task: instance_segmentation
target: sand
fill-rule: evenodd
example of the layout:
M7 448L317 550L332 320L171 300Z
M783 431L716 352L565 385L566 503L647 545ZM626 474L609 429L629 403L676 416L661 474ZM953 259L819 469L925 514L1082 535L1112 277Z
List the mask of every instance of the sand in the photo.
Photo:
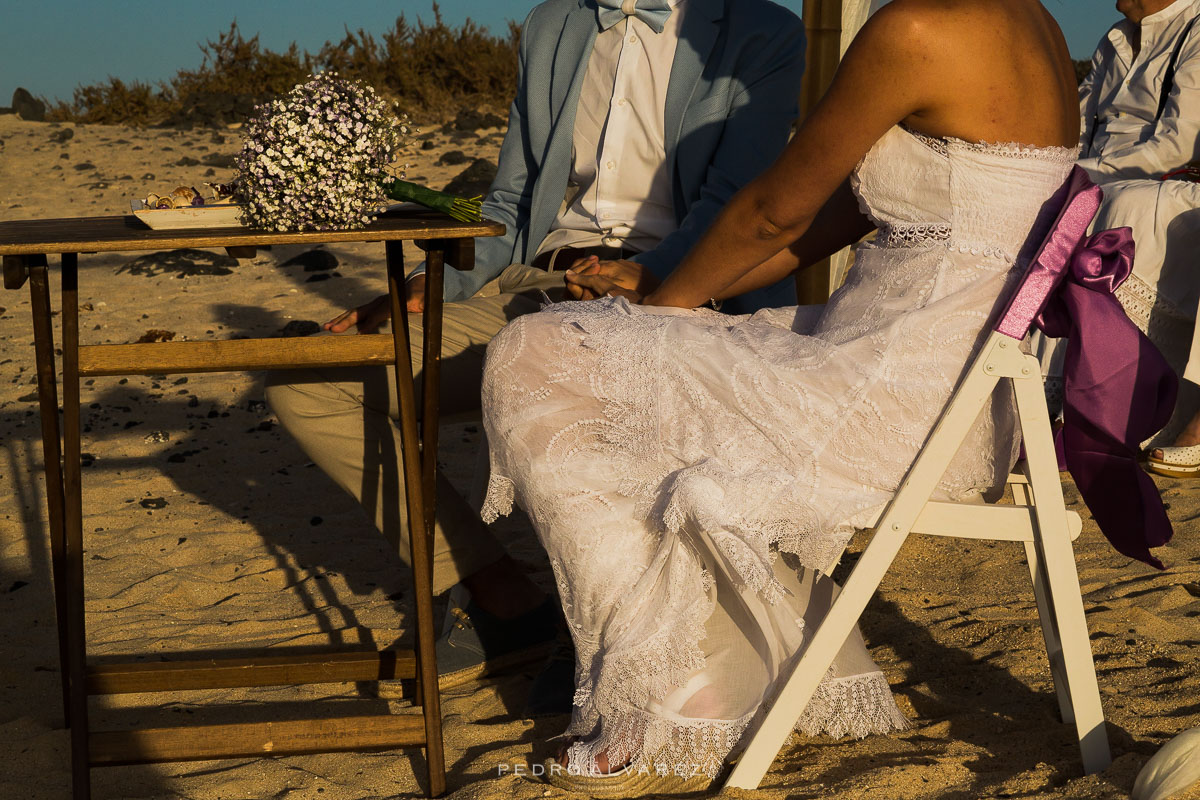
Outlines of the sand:
M1141 765L1170 737L1200 722L1200 484L1159 478L1178 535L1159 553L1169 568L1160 573L1121 557L1101 537L1067 478L1067 499L1086 519L1076 550L1114 758L1105 773L1083 778L1072 727L1060 724L1023 557L1018 545L912 539L863 618L863 631L913 727L904 733L852 742L795 735L758 792L729 792L729 797L962 798L991 797L1126 798ZM86 606L90 652L96 661L132 652L391 643L410 638L411 588L403 569L359 510L292 443L263 402L262 373L94 379L83 386ZM62 721L28 292L0 292L0 608L0 749L0 797L38 800L68 796L68 736ZM288 265L309 248L283 246L235 263L218 250L167 255L103 254L81 257L81 331L86 343L134 341L151 331L171 331L177 340L300 332L380 292L379 245L329 246ZM229 177L230 169L183 161L219 160L238 148L237 132L143 130L109 126L57 126L0 116L0 220L119 213L145 192ZM92 771L96 798L374 798L419 796L424 778L419 750L107 768ZM533 669L448 692L444 704L451 798L537 798L570 796L514 772L540 761L566 718L520 719ZM315 715L327 709L413 711L404 700L379 699L372 685L332 686L100 698L92 703L92 715L109 727ZM441 132L413 158L410 175L439 187L464 168L434 163L448 149L495 160L498 136L451 140ZM470 485L478 425L445 425L441 458L454 483ZM536 580L548 586L550 573L520 516L498 528ZM864 544L855 539L848 563Z

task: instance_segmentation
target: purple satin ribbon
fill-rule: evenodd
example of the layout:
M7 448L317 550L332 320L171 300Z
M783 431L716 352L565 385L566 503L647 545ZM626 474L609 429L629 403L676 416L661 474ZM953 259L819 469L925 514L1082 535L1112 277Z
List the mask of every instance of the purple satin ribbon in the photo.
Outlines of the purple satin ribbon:
M1013 337L1019 322L1029 319L1049 337L1068 337L1064 366L1064 424L1059 438L1060 452L1100 530L1120 553L1161 569L1163 565L1148 549L1166 544L1174 533L1156 486L1138 463L1140 444L1167 424L1174 408L1178 379L1159 351L1129 319L1113 293L1133 271L1134 243L1130 228L1105 230L1083 239L1103 195L1077 166L1065 187L1065 199L1060 214L997 330Z

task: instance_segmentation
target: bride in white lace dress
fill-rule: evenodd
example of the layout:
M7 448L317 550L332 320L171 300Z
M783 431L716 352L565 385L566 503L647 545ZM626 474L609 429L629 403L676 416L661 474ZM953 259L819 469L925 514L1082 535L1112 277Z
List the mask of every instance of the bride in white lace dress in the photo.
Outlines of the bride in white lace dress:
M571 278L583 290L612 296L554 305L510 324L489 347L483 395L492 471L484 518L510 512L514 501L527 511L550 559L577 653L575 704L567 751L571 772L597 776L628 764L662 774L717 773L837 589L827 577L855 528L881 509L894 491L971 357L1039 226L1039 213L1072 167L1077 137L1073 73L1061 35L1047 12L1034 0L896 0L867 24L848 54L833 87L774 167L737 196L669 279L643 298L622 279L631 265L600 265ZM804 733L863 736L905 726L885 680L856 633L799 721ZM847 282L824 307L775 309L733 318L698 306L773 281L873 228L880 229L874 243L860 245ZM986 409L941 486L942 495L956 499L1001 485L1018 447L1008 396Z

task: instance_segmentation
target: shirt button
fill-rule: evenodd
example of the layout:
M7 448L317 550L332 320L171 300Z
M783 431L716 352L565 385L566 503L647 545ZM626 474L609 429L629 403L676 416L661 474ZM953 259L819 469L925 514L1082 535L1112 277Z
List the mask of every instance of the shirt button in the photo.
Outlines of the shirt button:
M607 169L611 170L615 169L615 162L610 160L606 164Z
M638 40L637 36L635 35L631 35L628 41L632 44L636 44Z
M616 102L620 106L625 106L628 102L627 98L621 98Z

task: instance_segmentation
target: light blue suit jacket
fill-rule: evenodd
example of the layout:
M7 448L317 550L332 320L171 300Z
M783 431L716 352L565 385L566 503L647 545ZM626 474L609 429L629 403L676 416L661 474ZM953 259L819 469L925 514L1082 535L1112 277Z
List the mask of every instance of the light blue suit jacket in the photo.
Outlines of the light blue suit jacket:
M769 165L783 149L796 115L805 48L803 24L793 13L767 0L689 0L669 81L665 109L665 149L679 228L656 247L633 258L662 279L677 265L732 195ZM469 298L510 264L530 262L559 212L568 186L575 119L583 79L599 28L595 0L549 0L535 7L524 22L520 44L518 93L510 109L508 130L500 153L498 173L483 204L483 215L507 225L506 236L477 239L475 269L467 272L446 268L445 297L448 301ZM723 311L748 313L763 307L795 304L794 282L790 279L725 302Z

